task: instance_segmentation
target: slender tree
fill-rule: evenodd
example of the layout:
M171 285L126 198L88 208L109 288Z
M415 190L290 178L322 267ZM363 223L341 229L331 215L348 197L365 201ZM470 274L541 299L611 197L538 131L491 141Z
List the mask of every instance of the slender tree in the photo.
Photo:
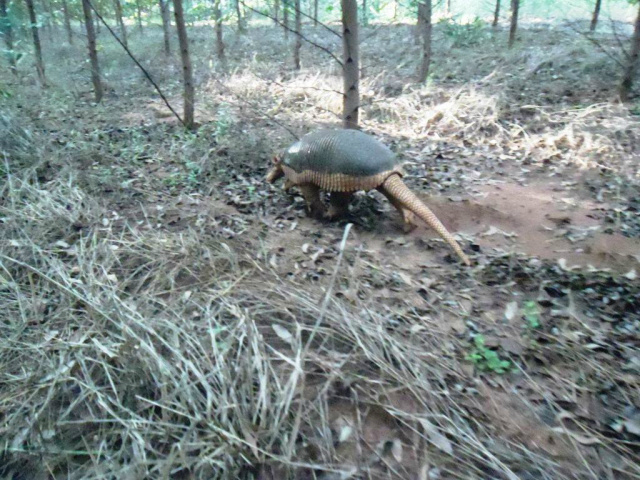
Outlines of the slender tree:
M624 102L629 101L629 94L632 88L634 78L637 72L640 68L640 1L636 1L638 6L638 10L635 21L631 47L627 61L627 64L624 70L621 85L620 83L619 93L620 99Z
M67 0L62 0L62 5L64 21L65 28L67 35L69 45L73 44L73 33L71 25L70 15L68 7Z
M501 2L500 0L496 0L493 22L492 23L492 27L495 28L498 26L500 11Z
M53 35L53 21L54 17L52 9L49 0L43 0L39 3L41 3L43 8L46 13L45 18L46 31L50 37ZM41 22L42 24L42 17Z
M102 100L103 94L103 89L96 47L96 34L93 21L90 0L82 0L82 4L86 31L88 48L91 68L92 83L93 83L95 100L97 104Z
M518 17L519 8L520 0L511 0L511 20L508 45L510 49L515 42L517 29Z
M341 0L342 13L343 41L343 128L357 129L359 120L359 54L357 4L357 0Z
M160 8L161 14L163 31L164 43L164 47L165 55L169 56L171 51L170 44L170 13L169 0L158 0Z
M294 50L294 67L296 70L300 70L300 53L302 44L301 33L301 4L300 0L295 0L295 28L296 34Z
M30 20L30 25L34 47L37 75L41 86L46 86L46 81L44 63L42 58L42 54L40 38L36 14L33 0L25 0Z
M117 22L119 26L120 34L121 38L120 38L123 44L128 47L126 27L125 26L123 18L122 7L120 0L113 0L116 17Z
M451 0L446 0L445 6L446 10L446 14L447 16L451 15Z
M363 26L367 26L368 22L367 7L367 0L362 0L362 24Z
M8 15L7 0L0 0L0 32L3 36L6 48L6 55L11 70L14 75L18 74L15 55L13 48L13 34L12 25Z
M235 0L235 6L237 19L238 31L241 32L245 32L244 18L243 17L240 5L240 0Z
M601 8L601 0L596 0L594 10L592 16L590 27L590 31L593 32L596 30L600 12Z
M274 23L278 24L279 18L279 12L280 4L280 0L274 0Z
M221 7L220 6L221 0L214 0L214 18L215 22L216 44L217 55L220 61L225 62L225 46L223 40L223 28Z
M142 10L141 6L141 2L140 0L136 0L137 20L140 33L144 32L143 31L143 28L141 10Z
M432 0L425 0L418 4L418 11L422 48L421 60L419 74L419 82L424 83L428 78L431 60L432 27Z
M178 36L180 50L183 68L184 96L184 111L183 120L184 124L187 129L194 129L195 125L194 120L194 88L192 67L191 63L187 33L184 18L182 0L173 0L174 14Z
M313 0L313 4L314 14L313 16L314 20L314 26L317 27L318 25L318 12L319 0Z
M288 0L282 0L283 14L283 25L285 41L288 41L289 33L289 9Z

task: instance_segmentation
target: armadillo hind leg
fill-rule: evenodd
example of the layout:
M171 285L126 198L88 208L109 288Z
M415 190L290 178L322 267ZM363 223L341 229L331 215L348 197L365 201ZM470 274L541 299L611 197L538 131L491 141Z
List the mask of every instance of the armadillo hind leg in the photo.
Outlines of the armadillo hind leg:
M405 208L409 209L413 212L438 233L442 239L444 239L456 253L461 260L467 265L471 264L469 259L462 250L460 246L454 238L435 215L404 183L398 175L391 175L385 181L381 188L390 196L393 197Z
M389 201L398 211L402 215L404 223L403 227L405 233L408 233L415 229L418 225L416 217L414 213L410 210L404 207L396 198L391 196L384 188L380 187L378 189Z
M343 216L348 213L348 209L353 193L351 192L331 192L330 197L330 204L329 209L326 215L326 219L332 220Z
M322 201L320 197L320 188L314 185L307 184L309 185L302 185L299 187L302 194L305 199L307 206L307 211L313 218L320 219L324 218L326 210L325 206Z

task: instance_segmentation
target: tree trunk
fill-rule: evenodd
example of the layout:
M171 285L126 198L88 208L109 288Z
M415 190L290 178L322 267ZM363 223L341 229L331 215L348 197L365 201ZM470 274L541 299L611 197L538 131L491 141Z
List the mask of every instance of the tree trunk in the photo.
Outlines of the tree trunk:
M223 62L225 61L225 48L223 40L223 32L222 15L220 5L221 0L214 0L214 16L215 22L216 44L217 56L220 61Z
M6 54L11 70L14 75L17 75L17 70L15 53L13 49L13 34L12 27L7 10L7 0L0 0L0 32L3 36L6 47Z
M367 2L366 0L362 0L362 24L363 26L367 26L368 22L367 9Z
M184 111L183 120L185 127L191 130L195 128L194 119L194 89L192 67L189 52L189 47L187 33L184 18L182 0L173 0L175 20L176 24L183 68L184 94Z
M519 5L520 1L518 0L511 0L511 20L509 38L508 45L511 49L516 39L517 26L518 18Z
M423 0L425 1L418 4L419 23L421 27L422 53L419 75L419 82L422 83L426 82L429 74L431 58L432 26L432 0Z
M36 15L35 8L32 0L25 0L30 20L30 25L34 47L36 63L37 76L41 86L46 86L45 70L43 60L39 32Z
M632 42L627 65L624 71L622 81L619 90L620 99L624 102L629 101L629 94L633 85L633 80L640 66L640 4L639 2L637 15L635 21L634 32L632 38Z
M141 5L140 0L136 0L137 17L138 25L141 34L143 32L143 28L141 12Z
M96 35L92 15L91 7L88 0L82 0L82 4L84 16L87 38L91 69L93 88L94 86L94 94L96 103L98 103L102 100L103 94L103 88L101 78L96 46Z
M240 4L240 0L235 0L235 6L237 17L237 23L239 32L244 32L245 30L244 22L241 10Z
M278 24L279 19L279 15L280 1L278 0L274 0L274 23Z
M590 27L590 31L593 32L596 30L597 25L599 17L599 15L601 7L601 0L596 0L591 22Z
M300 70L300 53L302 44L301 33L301 4L300 0L295 0L295 28L296 34L294 50L294 67L296 70Z
M318 8L319 0L314 0L313 6L314 10L314 26L317 27L318 25Z
M161 13L164 41L164 50L166 56L170 56L171 51L170 46L170 15L169 0L159 0L159 4Z
M52 11L50 2L47 0L42 0L42 4L43 8L46 12L46 25L47 33L51 38L53 35L53 29L52 25L53 13Z
M496 3L494 13L494 17L492 25L493 28L496 28L498 26L500 11L500 0L496 0Z
M290 0L282 0L283 10L283 23L285 42L288 41L289 33L289 10L288 1Z
M446 11L446 15L449 16L451 15L451 0L446 0L446 6L445 4Z
M114 0L114 4L117 22L120 30L120 34L122 43L128 48L127 35L126 28L123 20L122 7L120 0Z
M67 34L69 45L73 44L73 34L71 26L70 16L68 8L67 1L66 0L62 0L62 4L64 20L65 29Z
M343 95L343 128L358 129L359 113L359 55L357 5L357 0L341 0L342 14L343 38L343 87L344 91Z

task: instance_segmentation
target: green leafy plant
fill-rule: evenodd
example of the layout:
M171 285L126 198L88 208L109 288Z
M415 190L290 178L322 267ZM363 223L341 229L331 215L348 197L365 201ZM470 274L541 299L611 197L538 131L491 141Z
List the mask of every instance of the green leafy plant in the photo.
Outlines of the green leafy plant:
M538 328L541 326L539 310L536 301L526 301L523 306L523 312L527 327L533 329Z
M473 340L474 346L471 352L465 358L473 363L474 363L479 370L484 371L490 371L499 374L505 373L511 368L511 363L507 360L501 359L497 352L486 347L485 340L483 335L476 335Z
M442 26L442 30L445 37L449 38L453 43L452 47L468 47L480 44L485 38L486 31L484 21L477 17L472 22L464 24L461 24L450 18L444 19L439 22Z

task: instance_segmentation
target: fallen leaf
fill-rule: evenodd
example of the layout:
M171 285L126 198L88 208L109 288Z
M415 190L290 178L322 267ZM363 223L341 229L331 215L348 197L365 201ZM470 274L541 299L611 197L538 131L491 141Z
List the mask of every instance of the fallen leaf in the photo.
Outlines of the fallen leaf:
M284 341L290 344L294 343L293 342L293 336L288 330L281 326L277 324L272 324L272 328L278 337Z
M518 312L518 303L514 301L513 302L509 302L506 306L505 312L504 314L505 318L509 321L513 320Z
M439 449L448 454L453 455L453 448L451 442L442 434L438 430L432 423L425 419L420 418L420 421L424 429L427 434L428 440L435 446Z

